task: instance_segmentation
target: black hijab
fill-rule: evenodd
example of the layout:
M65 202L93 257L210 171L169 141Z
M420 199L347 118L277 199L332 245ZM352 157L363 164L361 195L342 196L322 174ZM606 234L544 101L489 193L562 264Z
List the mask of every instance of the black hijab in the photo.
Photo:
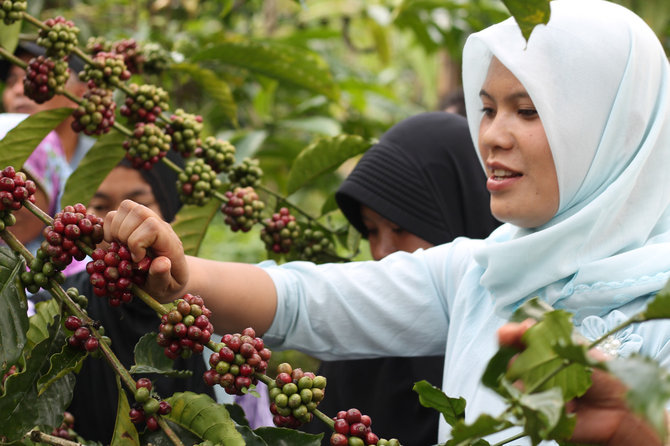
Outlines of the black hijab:
M337 191L335 197L339 207L352 225L367 238L367 232L361 217L360 206L364 205L402 228L435 245L449 242L459 236L474 238L485 238L499 223L491 214L485 175L472 143L466 119L459 115L443 112L427 112L408 118L395 125L382 136L379 142L367 151Z

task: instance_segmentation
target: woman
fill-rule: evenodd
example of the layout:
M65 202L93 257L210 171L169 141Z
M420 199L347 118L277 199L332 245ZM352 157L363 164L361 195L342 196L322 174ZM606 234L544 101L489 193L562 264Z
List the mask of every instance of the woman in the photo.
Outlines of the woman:
M236 330L251 324L275 348L297 348L327 360L390 355L429 355L445 351L444 392L467 399L466 421L485 413L499 414L503 405L480 381L484 367L497 348L496 333L514 309L534 295L573 314L576 327L583 331L591 324L610 330L623 318L643 309L650 296L661 289L670 276L670 179L666 171L670 161L670 67L662 46L650 28L638 17L621 6L601 0L551 1L551 22L535 29L527 43L512 18L469 37L464 50L464 88L470 129L487 173L493 215L505 223L484 240L463 239L411 254L398 252L380 261L317 266L302 262L259 266L217 263L183 256L176 236L146 209L127 202L105 220L105 237L130 242L133 254L139 261L148 246L161 256L153 263L147 289L166 300L186 290L202 295L213 312L217 330ZM630 444L630 435L637 435L637 444L662 445L661 439L636 423L632 412L601 410L597 402L578 406L574 442L620 445ZM634 325L635 350L670 368L670 329L666 320ZM446 423L441 422L440 442L448 436ZM622 354L626 344L614 352Z
M336 201L349 222L368 240L372 257L379 260L396 251L412 252L448 242L459 236L485 238L499 223L491 216L483 172L474 150L465 118L451 113L431 112L413 116L395 125L381 137L379 142L367 151L336 193ZM328 379L328 396L319 406L324 413L333 414L340 410L356 407L374 419L374 432L384 438L397 437L404 446L436 444L439 413L420 404L418 396L412 389L415 382L425 380L438 387L442 380L444 355L418 357L396 357L322 362L318 373ZM311 433L324 432L321 423L311 423L304 428ZM398 406L403 406L403 417L396 416ZM328 443L329 437L325 436L323 442Z

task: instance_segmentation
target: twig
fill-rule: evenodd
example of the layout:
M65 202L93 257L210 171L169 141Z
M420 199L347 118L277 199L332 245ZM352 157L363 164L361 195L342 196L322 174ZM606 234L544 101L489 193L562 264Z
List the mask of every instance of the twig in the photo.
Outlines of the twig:
M84 446L83 444L55 436L44 433L38 430L31 430L28 434L28 436L32 442L39 443L43 443L50 444L56 446Z

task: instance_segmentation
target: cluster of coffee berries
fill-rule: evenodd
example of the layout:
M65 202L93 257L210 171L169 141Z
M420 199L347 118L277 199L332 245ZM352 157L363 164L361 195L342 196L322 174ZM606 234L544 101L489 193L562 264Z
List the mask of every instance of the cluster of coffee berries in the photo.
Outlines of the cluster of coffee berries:
M84 295L80 294L79 290L75 287L71 287L66 290L66 293L70 299L71 299L80 306L81 309L86 313L85 309L87 308L88 304L88 298Z
M146 256L138 263L133 262L128 247L113 241L108 248L96 248L91 254L92 261L87 263L86 269L90 276L89 280L93 287L94 294L101 297L108 296L110 306L118 306L122 303L127 303L131 301L133 294L131 289L133 284L142 286L146 279L152 260L151 256Z
M83 71L78 74L81 80L88 83L89 88L97 87L107 89L111 89L122 82L127 80L131 77L131 73L126 67L122 55L109 52L100 52L93 57L92 64L86 64Z
M73 112L74 119L71 125L72 129L76 132L83 132L88 135L101 135L109 132L115 121L115 116L116 104L113 98L113 91L95 87L87 90L84 94L79 105Z
M261 231L261 238L264 242L268 251L272 251L276 253L288 253L291 249L294 243L300 237L300 229L295 218L286 207L282 207L278 212L273 214L271 218L267 218L263 222L264 227Z
M228 180L237 186L244 187L257 187L260 183L263 174L262 170L258 165L259 163L257 159L246 158L238 165L233 167L228 174Z
M66 329L74 333L68 338L68 343L71 347L88 352L95 352L99 347L99 341L92 333L89 327L85 326L82 321L82 320L75 316L72 315L67 317L64 323Z
M188 161L185 166L182 172L178 174L177 186L182 203L187 204L192 204L200 206L204 205L209 200L211 196L221 185L221 181L217 178L216 174L208 164L207 165L203 159L197 158Z
M236 395L241 395L247 392L251 386L257 384L257 378L253 375L257 373L264 373L267 368L267 363L271 356L271 351L265 347L262 339L256 336L255 331L250 327L243 330L241 334L237 333L223 335L221 343L217 344L215 353L210 356L209 363L212 368L205 372L203 376L205 383L211 386L218 384L229 394Z
M169 123L166 127L166 131L172 138L172 148L185 157L189 157L194 154L200 143L200 135L203 129L202 118L200 115L189 114L182 109L177 109L175 114L171 115Z
M273 415L273 423L279 427L296 428L303 424L311 421L313 417L312 413L323 399L325 394L326 378L322 376L317 376L311 372L304 372L299 368L293 369L289 363L282 363L278 365L276 379L268 385L270 401L270 410Z
M34 204L35 200L34 195L37 189L35 183L27 178L24 172L16 172L12 166L8 166L0 172L0 211L5 211L9 212L18 210L22 207L22 203L27 200Z
M232 231L238 231L247 232L259 221L265 205L259 198L255 190L251 187L242 188L238 187L231 191L227 191L224 196L229 200L221 206L221 212L225 215L224 222L229 225Z
M334 431L330 439L331 446L354 446L377 445L384 445L401 446L397 439L385 440L380 440L377 435L371 431L371 419L368 415L364 415L357 409L353 408L346 411L340 411L334 419Z
M89 37L85 47L87 53L93 56L101 52L112 52L112 46L110 42L104 37L100 36L94 37Z
M211 166L216 173L227 172L235 162L235 155L236 149L230 142L223 140L219 140L212 136L208 136L204 141L201 147L198 147L195 151L195 155L200 158L203 158L207 164Z
M31 59L27 65L25 76L23 80L24 94L35 102L39 104L43 103L53 98L56 93L62 92L63 88L69 77L69 70L67 61L54 59L41 55Z
M169 403L163 400L159 401L151 395L152 387L151 381L147 378L141 378L136 381L136 389L134 394L134 398L136 402L129 412L130 421L136 424L140 424L144 422L150 431L156 431L159 427L155 414L166 415L171 412L171 407Z
M139 122L135 126L132 138L125 140L123 146L126 151L126 158L130 160L135 168L140 169L150 170L153 165L165 156L170 148L171 141L171 137L164 132L161 128L152 123L147 123Z
M23 13L27 8L27 0L3 0L1 5L0 12L0 17L6 25L10 25L23 18Z
M61 16L48 19L43 24L48 28L40 30L36 43L45 48L46 55L61 59L65 57L76 47L78 42L77 38L79 30L72 21L67 20Z
M145 74L160 74L169 68L172 60L167 50L157 43L149 42L143 44L142 51L144 57L143 70Z
M144 55L141 47L135 39L123 39L115 42L111 46L111 51L116 54L122 55L126 66L131 73L136 74L141 73L144 62Z
M211 311L207 309L201 297L187 293L183 297L173 302L173 308L166 314L162 316L157 339L157 343L164 348L164 352L167 357L174 360L181 355L188 356L191 352L202 353L204 349L204 345L208 343L213 332L213 327L209 320L211 316Z
M73 415L69 412L65 411L63 415L63 420L61 424L57 427L52 430L51 435L59 437L70 441L74 440L76 436L73 430L74 428L75 419Z
M140 122L151 123L155 122L162 112L169 108L168 97L168 93L161 88L154 85L148 84L138 85L133 83L128 86L130 92L126 98L124 104L120 109L120 113L132 122Z
M36 255L29 263L30 270L22 272L20 276L21 283L30 293L34 293L38 292L40 288L46 288L50 279L54 279L57 283L61 284L65 281L65 276L54 262L50 261L49 256L47 253L48 246L47 242L42 242L42 246L36 251Z
M302 235L296 243L297 258L313 262L318 262L327 257L327 255L335 255L335 248L334 244L319 227L314 224L303 230Z
M78 242L82 243L92 249L103 240L103 220L92 214L88 214L85 205L78 203L73 206L69 205L64 207L62 211L55 214L52 224L44 228L43 233L46 244L42 243L44 248L54 266L61 270L71 263L72 259L83 260L87 255L78 247Z

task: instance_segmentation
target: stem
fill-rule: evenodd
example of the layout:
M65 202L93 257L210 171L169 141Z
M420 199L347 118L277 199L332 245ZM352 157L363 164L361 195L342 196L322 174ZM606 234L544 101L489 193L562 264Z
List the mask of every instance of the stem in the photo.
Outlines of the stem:
M24 69L24 71L27 67L27 63L8 52L5 48L1 47L0 48L0 56L5 59L9 61L13 64L18 66Z
M49 30L50 28L41 21L36 18L25 12L23 14L23 19L28 22L37 27L43 30Z
M155 416L157 420L159 425L163 431L173 443L176 446L184 446L180 439L170 427L166 421L163 417L156 414Z
M311 215L309 213L298 206L292 203L285 197L275 192L263 185L258 185L257 189L261 190L273 196L280 202L285 203L293 209L294 209L299 213L318 226L323 230L327 232L332 232L331 230L319 222Z
M53 218L36 205L28 200L24 200L22 203L24 207L25 207L44 223L49 226L53 225Z
M272 378L271 378L264 374L256 372L254 375L257 379L261 381L265 384L269 386L273 381Z
M528 434L524 431L522 431L522 432L492 445L490 446L502 446L518 439L525 437Z
M328 425L333 431L334 429L334 421L329 417L318 409L314 409L312 412L316 417L324 423Z
M164 163L171 169L177 173L181 173L183 170L171 160L166 157L164 157L160 160Z
M56 446L85 446L81 443L75 442L58 437L57 436L49 435L37 430L31 430L28 434L28 436L32 442L50 444Z
M641 314L637 314L615 327L591 343L588 347L590 349L595 347L604 341L610 336L631 324L640 322L644 322L644 319Z
M147 305L151 308L158 314L162 316L169 312L166 308L138 286L133 284L131 288L132 292L138 297Z

